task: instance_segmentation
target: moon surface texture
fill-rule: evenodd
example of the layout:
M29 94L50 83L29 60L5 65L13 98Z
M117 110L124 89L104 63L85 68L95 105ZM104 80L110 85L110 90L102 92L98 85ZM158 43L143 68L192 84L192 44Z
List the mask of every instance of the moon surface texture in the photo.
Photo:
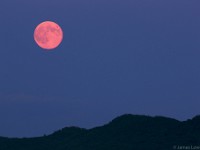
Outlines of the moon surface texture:
M60 26L54 22L50 21L46 21L41 23L35 28L34 35L34 39L37 44L42 48L47 50L51 50L59 46L62 41L63 37L63 32Z

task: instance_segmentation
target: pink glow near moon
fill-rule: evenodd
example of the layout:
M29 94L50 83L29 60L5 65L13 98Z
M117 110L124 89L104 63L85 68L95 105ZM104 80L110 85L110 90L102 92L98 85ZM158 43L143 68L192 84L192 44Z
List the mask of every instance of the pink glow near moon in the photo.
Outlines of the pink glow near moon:
M59 46L62 41L63 37L63 32L60 26L54 22L50 21L46 21L41 23L35 28L34 35L34 39L37 44L42 48L44 49L51 50Z

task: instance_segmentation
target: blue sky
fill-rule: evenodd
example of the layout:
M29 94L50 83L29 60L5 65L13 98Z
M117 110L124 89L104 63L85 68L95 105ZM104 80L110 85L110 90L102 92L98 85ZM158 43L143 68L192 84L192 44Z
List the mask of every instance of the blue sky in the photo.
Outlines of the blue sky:
M71 125L88 128L101 125L108 122L115 117L126 113L152 115L161 115L182 120L187 119L199 114L200 84L200 32L199 1L177 0L169 0L165 1L157 0L99 0L95 1L89 0L59 0L55 1L39 0L32 1L18 0L1 0L0 5L1 31L0 38L1 43L0 58L0 135L12 137L35 136L49 134L58 129ZM64 38L60 46L52 51L46 51L37 46L33 38L34 29L41 22L48 20L56 22L63 28Z

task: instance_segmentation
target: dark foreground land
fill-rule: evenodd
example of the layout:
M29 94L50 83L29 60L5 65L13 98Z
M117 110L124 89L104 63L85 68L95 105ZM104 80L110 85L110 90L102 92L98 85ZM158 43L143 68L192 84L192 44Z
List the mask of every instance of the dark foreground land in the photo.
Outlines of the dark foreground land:
M187 120L182 122L174 119L163 117L153 117L137 115L124 115L113 120L109 123L103 126L91 129L88 130L76 127L67 127L52 134L47 136L32 138L10 138L0 137L0 150L161 150L184 149L200 149L200 116L197 116L192 119Z

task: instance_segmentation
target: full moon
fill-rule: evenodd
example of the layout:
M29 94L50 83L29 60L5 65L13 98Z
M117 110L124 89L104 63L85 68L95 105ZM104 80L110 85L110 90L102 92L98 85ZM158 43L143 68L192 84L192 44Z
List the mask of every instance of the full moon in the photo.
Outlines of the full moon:
M54 22L50 21L46 21L41 23L35 28L34 35L34 39L37 44L42 48L47 50L51 50L59 46L62 41L63 37L63 32L60 26Z

